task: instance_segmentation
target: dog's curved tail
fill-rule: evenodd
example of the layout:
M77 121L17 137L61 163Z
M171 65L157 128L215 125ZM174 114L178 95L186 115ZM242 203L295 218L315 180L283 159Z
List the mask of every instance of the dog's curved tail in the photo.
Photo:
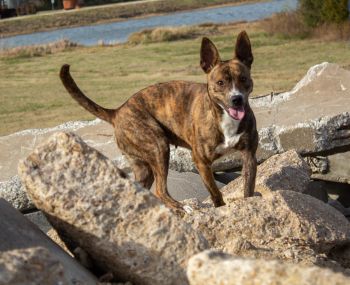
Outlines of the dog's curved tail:
M72 77L69 71L70 67L67 63L61 67L60 74L60 78L63 84L68 92L72 97L75 100L83 107L88 111L93 114L97 117L112 124L113 126L113 119L115 114L115 110L111 109L107 109L102 107L94 102L86 96L84 94L77 85Z

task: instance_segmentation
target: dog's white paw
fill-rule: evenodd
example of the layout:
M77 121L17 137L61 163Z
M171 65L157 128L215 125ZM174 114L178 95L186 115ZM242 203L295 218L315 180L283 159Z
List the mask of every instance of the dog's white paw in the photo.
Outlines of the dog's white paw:
M193 208L187 205L184 205L183 208L186 213L189 214L193 213L194 209L193 211Z

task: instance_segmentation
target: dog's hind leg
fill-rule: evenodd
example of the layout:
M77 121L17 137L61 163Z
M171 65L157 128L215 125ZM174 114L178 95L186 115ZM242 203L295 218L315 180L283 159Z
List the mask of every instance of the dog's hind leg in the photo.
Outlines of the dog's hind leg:
M183 210L182 204L172 198L169 194L167 188L167 179L169 163L169 157L170 151L168 143L166 147L158 148L160 150L154 158L154 163L151 165L155 179L156 185L155 195L161 199L167 206L171 208ZM157 143L160 144L159 140Z
M167 190L167 180L170 152L169 143L164 131L154 119L142 113L137 113L137 115L129 116L127 121L121 119L116 132L117 143L121 151L127 155L130 159L136 180L141 183L144 187L149 188L155 178L155 195L164 203L169 207L178 209L182 208L182 204L170 197L170 196Z
M215 207L219 207L225 205L222 195L215 182L213 174L211 168L210 164L205 162L205 160L203 159L193 151L192 154L193 161L195 162L198 171L206 187L210 194L212 200L215 206Z

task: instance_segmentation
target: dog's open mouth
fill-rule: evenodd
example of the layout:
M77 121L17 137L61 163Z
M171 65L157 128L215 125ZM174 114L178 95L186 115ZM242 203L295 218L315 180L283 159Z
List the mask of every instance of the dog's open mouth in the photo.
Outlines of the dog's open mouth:
M245 115L245 110L243 106L239 106L235 107L229 107L227 111L231 118L233 118L235 120L239 120L239 121L243 119Z

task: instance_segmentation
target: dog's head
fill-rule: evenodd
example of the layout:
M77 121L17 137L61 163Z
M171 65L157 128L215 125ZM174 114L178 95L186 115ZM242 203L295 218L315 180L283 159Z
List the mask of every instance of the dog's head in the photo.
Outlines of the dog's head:
M242 31L237 38L234 57L230 60L226 61L221 61L219 54L214 44L207 38L203 38L201 47L200 58L200 64L205 73L207 73L208 81L208 89L211 100L226 112L227 112L229 116L235 120L241 120L244 118L249 95L253 89L253 82L250 75L250 70L253 60L250 41L246 32Z

